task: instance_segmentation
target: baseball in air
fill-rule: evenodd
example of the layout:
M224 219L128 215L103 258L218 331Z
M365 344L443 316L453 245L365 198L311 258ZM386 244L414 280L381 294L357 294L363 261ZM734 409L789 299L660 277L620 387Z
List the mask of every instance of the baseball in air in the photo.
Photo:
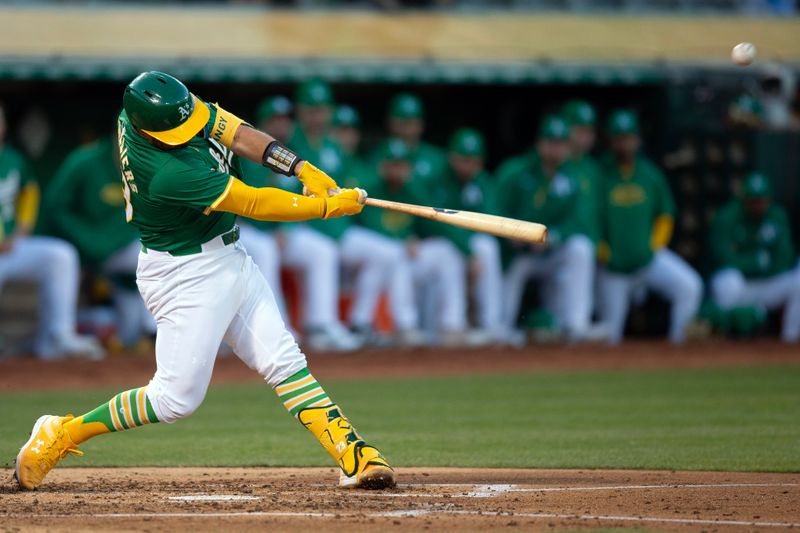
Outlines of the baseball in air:
M741 66L746 66L751 64L755 58L756 54L756 47L751 43L747 42L743 42L738 44L732 49L731 56L734 63Z

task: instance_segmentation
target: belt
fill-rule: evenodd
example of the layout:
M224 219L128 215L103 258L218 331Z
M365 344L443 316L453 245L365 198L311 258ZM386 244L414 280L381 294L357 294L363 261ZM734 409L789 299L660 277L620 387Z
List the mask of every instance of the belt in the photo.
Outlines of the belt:
M165 254L176 257L189 255L216 250L237 242L240 238L240 229L236 224L231 230L223 234L217 236L206 242L201 244L169 251L160 251L147 248L142 242L140 250L144 253L150 253Z

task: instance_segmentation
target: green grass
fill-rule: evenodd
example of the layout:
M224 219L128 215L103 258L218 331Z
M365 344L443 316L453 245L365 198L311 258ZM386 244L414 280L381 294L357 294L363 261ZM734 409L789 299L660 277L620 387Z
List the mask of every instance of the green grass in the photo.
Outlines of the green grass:
M447 378L335 381L326 385L360 430L398 465L569 468L639 468L761 471L800 471L800 367L700 370L502 375ZM204 404L192 417L172 425L161 424L114 435L105 435L83 445L86 457L66 459L67 464L93 466L166 465L331 465L330 461L312 437L282 409L273 393L263 384L212 387ZM83 412L108 399L116 390L67 392L1 393L0 459L9 466L37 416L43 413Z

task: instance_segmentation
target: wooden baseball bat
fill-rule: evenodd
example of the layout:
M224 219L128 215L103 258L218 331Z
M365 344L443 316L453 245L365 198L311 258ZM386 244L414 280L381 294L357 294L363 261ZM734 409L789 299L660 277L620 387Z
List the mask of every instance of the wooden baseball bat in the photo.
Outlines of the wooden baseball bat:
M365 205L404 213L430 219L474 231L486 233L513 240L534 243L545 243L547 235L547 227L541 224L493 215L475 212L451 210L403 203L367 197L365 201Z

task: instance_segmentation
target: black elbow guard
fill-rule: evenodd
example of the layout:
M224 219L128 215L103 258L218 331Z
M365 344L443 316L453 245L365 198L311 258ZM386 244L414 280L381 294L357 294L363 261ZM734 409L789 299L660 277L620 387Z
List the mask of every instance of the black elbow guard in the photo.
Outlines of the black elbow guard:
M295 176L294 171L296 167L301 160L297 155L277 141L273 141L268 144L262 156L262 165L278 173L288 176Z

